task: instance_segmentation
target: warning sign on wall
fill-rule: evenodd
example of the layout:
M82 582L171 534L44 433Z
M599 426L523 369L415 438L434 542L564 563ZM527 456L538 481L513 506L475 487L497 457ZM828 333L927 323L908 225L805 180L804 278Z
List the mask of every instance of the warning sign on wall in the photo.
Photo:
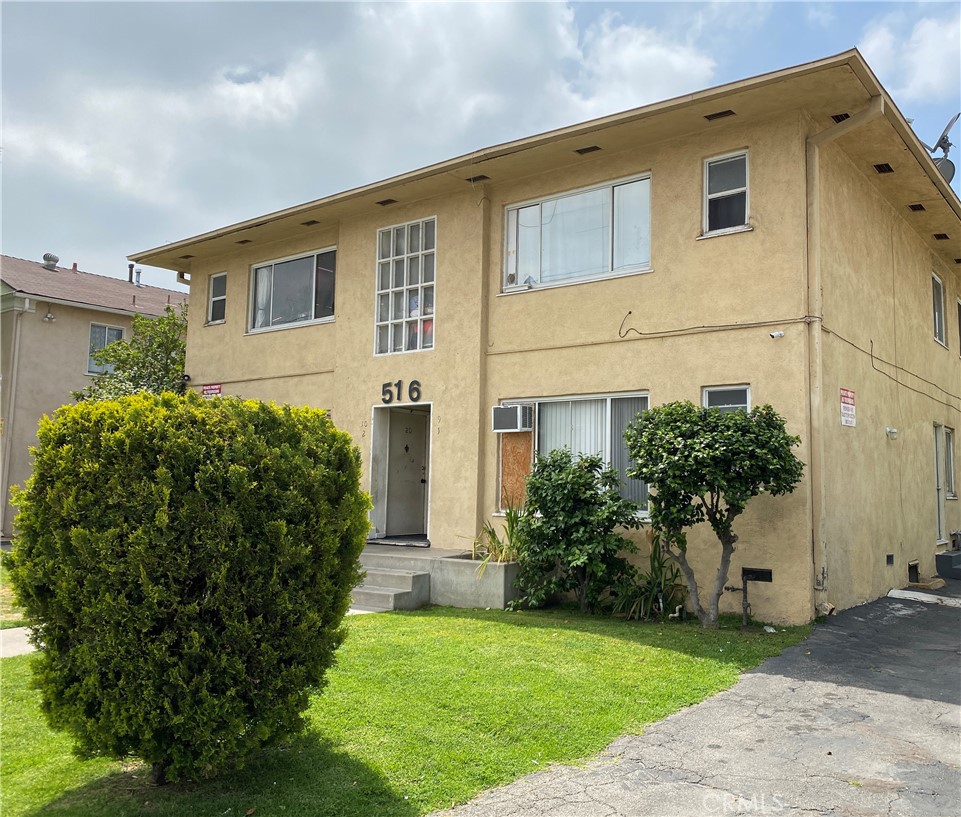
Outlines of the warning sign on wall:
M204 384L202 387L202 393L203 397L209 399L216 396L221 396L222 390L222 384Z
M856 410L855 391L850 389L840 388L840 417L842 426L856 427Z

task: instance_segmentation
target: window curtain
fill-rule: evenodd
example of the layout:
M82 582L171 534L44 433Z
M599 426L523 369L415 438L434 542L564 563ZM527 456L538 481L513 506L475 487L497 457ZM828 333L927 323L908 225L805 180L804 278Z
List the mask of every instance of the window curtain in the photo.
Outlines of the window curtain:
M264 267L255 270L255 313L254 328L262 328L270 325L271 272L271 267Z
M633 461L629 457L624 439L624 431L637 414L648 408L648 399L644 397L612 398L611 405L611 431L612 435L611 446L611 464L617 471L622 484L621 494L626 498L643 505L647 504L648 489L646 484L640 480L628 478L627 472L633 465Z

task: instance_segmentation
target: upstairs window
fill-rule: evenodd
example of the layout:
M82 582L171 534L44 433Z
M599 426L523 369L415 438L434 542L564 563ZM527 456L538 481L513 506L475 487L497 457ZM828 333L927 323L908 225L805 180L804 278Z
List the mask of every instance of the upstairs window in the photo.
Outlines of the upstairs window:
M93 375L112 372L114 367L112 364L99 364L94 359L94 353L104 348L110 344L123 339L124 329L117 327L91 323L90 329L87 373Z
M209 297L207 323L217 323L225 321L226 289L226 273L219 274L210 276L209 283Z
M748 385L733 386L707 387L702 390L702 405L707 408L716 408L723 412L742 411L750 411L750 390Z
M932 273L933 324L933 330L934 338L941 344L946 345L945 338L945 314L944 293L942 281L936 275Z
M330 248L312 254L270 262L253 268L252 284L253 290L251 320L251 330L269 329L293 324L329 320L334 317L334 293L336 258L336 248Z
M746 227L748 220L748 153L743 152L719 157L704 162L704 185L705 195L703 213L704 223L703 228L705 233L710 233Z
M505 290L581 281L650 268L650 176L639 178L507 208L506 240Z
M432 349L434 344L434 310L436 231L436 221L432 218L383 229L378 232L375 320L375 355Z

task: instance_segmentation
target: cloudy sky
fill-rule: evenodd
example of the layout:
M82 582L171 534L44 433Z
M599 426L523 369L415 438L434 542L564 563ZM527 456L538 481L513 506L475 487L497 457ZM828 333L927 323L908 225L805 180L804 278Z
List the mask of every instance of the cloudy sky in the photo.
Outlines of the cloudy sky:
M2 253L37 260L48 250L88 271L125 277L128 254L390 176L486 146L859 47L924 142L931 144L961 106L961 2L591 3L373 3L265 2L161 3L9 2L2 3ZM174 273L144 268L144 282L174 287ZM956 164L961 158L961 122L951 132Z

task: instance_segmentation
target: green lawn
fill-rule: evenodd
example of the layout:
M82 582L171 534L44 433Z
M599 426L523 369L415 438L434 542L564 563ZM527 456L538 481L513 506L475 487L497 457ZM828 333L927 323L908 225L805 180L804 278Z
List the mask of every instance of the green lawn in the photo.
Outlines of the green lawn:
M27 623L24 618L22 609L15 604L14 592L9 580L9 574L3 558L0 556L0 629L4 629L23 626Z
M695 624L640 624L584 616L568 610L518 613L435 608L413 613L350 617L350 631L326 690L311 706L311 730L286 746L270 750L242 770L210 783L153 787L142 765L73 759L67 738L48 729L39 713L36 693L29 688L28 656L2 660L2 813L7 817L23 815L242 817L255 808L257 815L413 817L466 800L483 789L515 779L559 761L572 761L596 754L618 735L629 733L733 684L740 672L806 637L808 627L775 633L742 633L734 627L703 633Z

